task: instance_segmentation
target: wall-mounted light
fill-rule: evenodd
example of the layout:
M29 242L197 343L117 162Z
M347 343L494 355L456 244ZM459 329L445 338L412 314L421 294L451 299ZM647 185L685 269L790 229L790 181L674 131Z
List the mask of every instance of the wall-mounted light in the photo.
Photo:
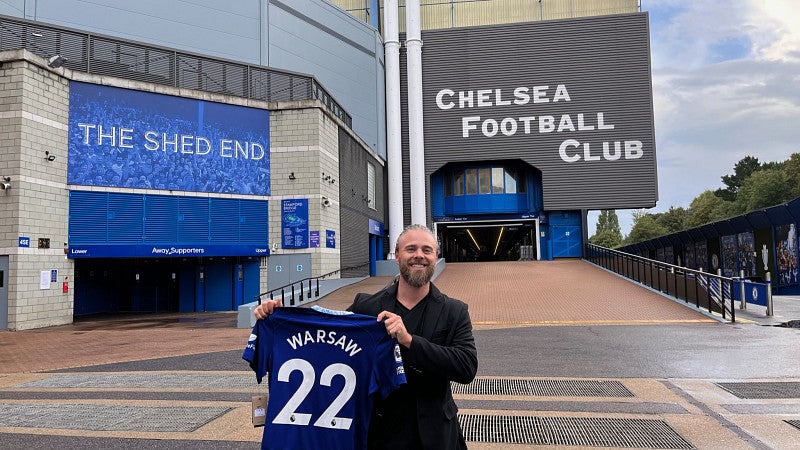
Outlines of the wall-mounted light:
M50 154L50 152L49 151L45 151L45 159L50 162L52 162L56 159L55 155Z
M64 57L59 54L56 54L48 59L48 66L52 68L58 68L64 65L68 60Z
M288 177L289 180L295 180L296 178L294 172L291 172Z
M11 177L7 176L3 176L5 177L2 177L3 182L0 182L0 190L7 190L11 188Z

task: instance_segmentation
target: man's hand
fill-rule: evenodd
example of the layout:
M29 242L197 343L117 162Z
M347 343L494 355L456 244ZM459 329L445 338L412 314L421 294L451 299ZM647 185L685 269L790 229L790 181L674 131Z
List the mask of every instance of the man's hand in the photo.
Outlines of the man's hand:
M411 334L407 331L402 319L399 315L387 311L383 311L377 315L377 320L380 321L386 319L384 323L388 334L392 337L397 339L399 344L409 349L413 338Z
M277 300L268 300L264 301L259 305L255 308L253 312L257 319L263 319L265 318L274 312L275 308L282 306L282 298Z

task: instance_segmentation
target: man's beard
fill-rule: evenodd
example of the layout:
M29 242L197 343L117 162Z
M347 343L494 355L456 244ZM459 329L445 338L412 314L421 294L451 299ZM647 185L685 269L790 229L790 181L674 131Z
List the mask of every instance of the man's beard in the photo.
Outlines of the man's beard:
M414 287L422 287L430 281L433 275L435 269L435 265L427 265L423 271L411 271L411 263L400 264L400 272L404 280L410 285Z

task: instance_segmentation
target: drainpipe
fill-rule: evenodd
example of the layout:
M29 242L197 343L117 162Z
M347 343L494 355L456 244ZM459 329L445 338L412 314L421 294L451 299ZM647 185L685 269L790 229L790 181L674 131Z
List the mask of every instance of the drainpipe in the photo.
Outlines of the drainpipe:
M410 184L411 222L415 224L427 224L427 216L425 192L424 144L423 129L422 72L421 54L422 48L420 17L420 0L407 0L406 5L406 37L407 59L408 101Z
M386 0L384 6L384 35L385 57L386 110L388 192L389 210L389 250L387 259L394 259L394 254L396 242L404 226L403 198L402 159L400 85L400 53L398 0Z

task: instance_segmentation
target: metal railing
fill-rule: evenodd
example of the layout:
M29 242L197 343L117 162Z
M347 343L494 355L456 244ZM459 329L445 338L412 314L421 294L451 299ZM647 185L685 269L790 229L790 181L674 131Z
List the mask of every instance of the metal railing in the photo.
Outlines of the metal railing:
M319 281L339 273L352 270L360 269L368 266L369 262L360 264L360 265L343 268L315 277L305 278L265 292L255 296L258 303L260 305L264 297L269 297L269 300L274 301L277 293L280 293L279 297L283 300L285 306L293 306L301 304L304 300L309 301L314 298L320 298L320 290ZM289 301L288 305L286 302L287 298Z
M735 322L735 314L733 288L739 280L684 267L674 265L623 252L587 243L585 260L658 291L714 314L719 314L725 319Z
M340 118L348 127L352 128L352 118L342 107L312 76L208 57L156 46L78 31L52 25L0 15L0 51L25 49L46 59L59 55L66 59L63 65L69 69L91 74L112 76L126 79L266 101L320 100L331 113Z

